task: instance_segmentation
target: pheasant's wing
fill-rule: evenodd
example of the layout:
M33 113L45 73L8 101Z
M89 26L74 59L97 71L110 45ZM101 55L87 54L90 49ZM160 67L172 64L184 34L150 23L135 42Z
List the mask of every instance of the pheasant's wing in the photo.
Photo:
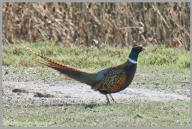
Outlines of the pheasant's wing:
M120 68L112 68L107 71L109 72L106 72L103 78L98 85L93 88L95 90L110 92L112 92L110 93L114 92L119 89L125 84L126 80L126 74L124 70Z

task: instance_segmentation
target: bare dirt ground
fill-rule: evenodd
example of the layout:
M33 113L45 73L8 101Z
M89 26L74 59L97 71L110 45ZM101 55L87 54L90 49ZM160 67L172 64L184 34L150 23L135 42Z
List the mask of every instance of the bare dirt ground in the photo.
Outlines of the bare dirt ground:
M10 81L4 81L3 84L3 103L10 103L25 104L29 105L33 104L38 105L52 105L73 104L81 104L102 103L106 103L106 99L104 95L103 95L98 92L93 91L88 85L80 83L76 81L54 81L50 82L38 81L18 82ZM140 101L169 101L176 100L189 101L190 98L186 96L175 94L164 93L159 91L147 90L149 89L133 88L130 87L120 92L112 94L117 103L142 102Z
M106 97L98 92L94 91L87 85L73 80L69 80L69 78L64 78L67 76L61 76L58 72L51 69L43 68L42 67L38 68L34 67L35 68L23 67L19 68L15 67L6 67L4 66L2 70L3 74L2 86L3 90L3 102L8 104L12 103L16 104L39 105L48 105L77 104L91 104L106 103ZM184 70L161 69L153 67L155 68L146 68L138 69L138 71L135 78L128 88L120 92L112 94L117 103L132 103L150 101L171 101L175 100L188 101L190 100L190 88L188 71Z

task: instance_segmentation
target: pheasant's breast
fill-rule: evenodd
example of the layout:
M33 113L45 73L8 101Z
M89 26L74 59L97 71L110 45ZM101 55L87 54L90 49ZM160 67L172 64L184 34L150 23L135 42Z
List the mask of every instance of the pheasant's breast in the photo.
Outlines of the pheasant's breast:
M126 73L125 72L122 72L122 73L118 75L120 76L116 76L113 81L113 82L108 88L108 92L111 93L117 92L121 90L122 88L123 90L125 86L126 88L126 81L127 83L126 78Z

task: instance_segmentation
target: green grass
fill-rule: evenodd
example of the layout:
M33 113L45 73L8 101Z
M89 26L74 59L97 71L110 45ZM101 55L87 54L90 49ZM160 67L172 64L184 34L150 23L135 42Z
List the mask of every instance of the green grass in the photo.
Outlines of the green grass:
M115 104L109 105L97 104L83 105L85 104L75 105L58 105L36 106L9 104L3 104L3 126L17 126L28 127L35 126L42 127L53 126L60 127L58 126L71 127L115 127L141 127L184 126L189 126L190 122L189 112L190 104L189 102L181 101L173 101L171 102L156 102L121 104ZM149 45L151 46L147 46L147 50L143 51L139 56L138 68L133 83L129 86L132 88L143 88L184 95L190 95L189 91L190 87L189 83L190 51L181 50L176 48L167 48L164 46ZM120 64L126 61L131 49L131 45L129 48L125 47L105 45L99 48L92 46L88 47L79 45L69 44L62 47L51 41L44 41L46 42L30 43L25 43L25 45L33 49L34 51L42 53L44 55L68 65L88 71L97 71L112 66ZM3 80L31 81L36 80L56 80L71 79L65 76L59 76L59 73L54 70L43 67L41 64L37 63L38 58L31 53L26 51L21 45L17 44L11 45L3 45Z
M175 101L173 102L153 102L134 104L135 103L127 104L117 104L107 105L99 104L93 105L95 104L86 105L82 104L78 105L67 105L43 106L38 107L34 106L3 105L3 126L26 127L86 127L158 127L167 126L165 127L174 126L172 127L181 126L190 126L189 108L190 106L189 102L179 101Z
M120 64L126 61L129 55L131 49L131 45L129 48L125 47L105 45L99 48L95 46L85 47L87 46L79 45L69 44L62 47L58 45L53 41L44 41L46 42L30 43L25 43L25 45L31 48L36 52L40 52L44 55L68 65L79 68L92 68L97 69L111 66ZM139 66L148 65L146 66L152 65L169 67L188 68L190 67L190 52L185 50L181 50L177 48L167 48L163 45L149 45L146 50L141 53L139 57ZM3 65L10 66L38 66L41 65L37 63L37 57L32 54L28 52L19 44L12 45L3 45Z

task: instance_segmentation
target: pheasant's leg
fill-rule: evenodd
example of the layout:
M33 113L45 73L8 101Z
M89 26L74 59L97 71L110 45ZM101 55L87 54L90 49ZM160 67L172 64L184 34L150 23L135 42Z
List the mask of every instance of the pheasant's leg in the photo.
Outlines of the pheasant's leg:
M107 104L110 104L109 98L108 98L107 94L105 95L107 100Z
M115 102L116 104L116 102L112 96L111 94L108 95L112 98L113 102Z

